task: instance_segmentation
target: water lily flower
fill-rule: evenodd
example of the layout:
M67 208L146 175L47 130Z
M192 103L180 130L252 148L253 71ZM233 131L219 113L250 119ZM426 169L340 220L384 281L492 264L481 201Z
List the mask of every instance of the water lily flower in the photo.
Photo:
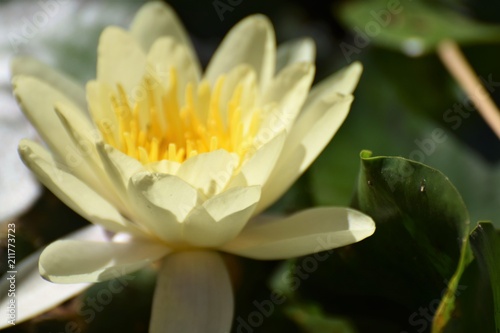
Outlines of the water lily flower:
M39 269L44 278L55 283L85 283L102 281L133 272L155 261L161 261L153 303L150 332L229 332L233 315L233 296L229 277L219 251L262 260L286 259L350 244L372 235L375 227L371 218L353 209L342 207L322 207L305 210L288 217L262 216L262 212L280 197L307 168L330 140L347 115L353 98L351 94L359 78L362 66L354 64L310 90L314 74L314 44L308 40L295 41L276 50L273 27L266 17L257 14L241 21L228 33L203 74L187 35L174 12L163 3L151 2L143 6L136 16L129 31L110 26L102 32L98 49L97 78L86 85L86 104L76 86L21 74L14 78L14 93L26 115L38 130L48 149L28 139L19 144L20 155L39 180L71 208L88 220L116 234L111 241L60 240L49 245L40 256Z

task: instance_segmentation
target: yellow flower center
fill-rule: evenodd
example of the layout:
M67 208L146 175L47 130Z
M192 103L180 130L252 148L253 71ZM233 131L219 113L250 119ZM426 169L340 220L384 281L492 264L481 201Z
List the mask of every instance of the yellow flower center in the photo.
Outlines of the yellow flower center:
M111 131L109 126L99 125L105 141L109 144L145 164L159 161L164 159L181 163L197 154L222 149L238 154L241 161L252 146L253 142L261 123L261 110L254 108L245 110L242 100L243 87L241 83L235 87L227 103L222 103L221 95L225 80L225 76L220 76L212 89L208 81L202 81L197 87L192 83L186 84L183 104L178 102L178 80L176 71L171 69L167 88L151 75L145 75L142 84L144 93L137 97L134 102L130 101L123 87L119 85L116 93L111 96L112 105L118 126L118 132Z

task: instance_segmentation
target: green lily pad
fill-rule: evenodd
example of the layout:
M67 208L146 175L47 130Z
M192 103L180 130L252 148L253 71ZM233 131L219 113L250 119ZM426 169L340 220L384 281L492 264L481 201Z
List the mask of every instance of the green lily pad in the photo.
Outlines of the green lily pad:
M399 157L371 157L370 151L361 153L361 167L353 203L354 207L373 217L377 225L375 234L359 243L326 253L328 258L317 265L316 271L306 276L304 270L311 266L311 256L301 259L291 266L289 276L301 278L299 296L317 300L325 300L321 304L331 314L356 316L356 323L361 332L388 332L388 328L376 330L372 327L382 327L383 321L391 321L390 331L403 330L430 329L436 311L445 325L453 309L454 299L450 298L459 286L460 276L471 259L465 251L468 234L469 216L461 196L446 176L439 171L423 164ZM376 317L379 321L367 327L362 326L367 319ZM443 298L452 302L442 305Z
M500 26L479 23L471 20L442 6L421 1L399 0L374 0L370 1L362 1L346 2L338 12L338 17L348 28L353 29L354 39L354 45L345 44L341 47L345 55L357 53L370 43L399 51L411 56L418 56L432 52L436 49L438 43L445 39L452 39L462 44L489 42L495 42L500 40Z

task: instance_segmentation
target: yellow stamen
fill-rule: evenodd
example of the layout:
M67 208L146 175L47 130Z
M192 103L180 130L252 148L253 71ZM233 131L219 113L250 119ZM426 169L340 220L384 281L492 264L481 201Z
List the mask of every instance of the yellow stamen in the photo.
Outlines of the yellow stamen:
M245 86L240 83L235 87L228 101L223 101L222 90L227 89L224 75L218 78L212 89L208 81L201 82L196 87L194 83L189 83L184 87L180 87L175 69L171 69L167 88L151 75L146 75L140 87L143 88L143 94L137 94L135 100L129 99L122 85L117 85L117 92L110 97L117 124L99 124L104 140L111 145L144 164L155 162L165 159L182 163L187 159L199 154L221 149L236 153L243 158L258 132L261 125L261 110L242 105L242 98ZM179 103L179 89L184 89L183 103ZM242 113L249 121L248 125L243 124ZM112 132L109 128L116 128Z

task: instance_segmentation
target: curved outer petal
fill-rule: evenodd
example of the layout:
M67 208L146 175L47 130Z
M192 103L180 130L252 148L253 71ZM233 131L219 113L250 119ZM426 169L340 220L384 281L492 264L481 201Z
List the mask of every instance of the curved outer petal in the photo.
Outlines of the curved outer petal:
M19 57L13 59L11 63L11 69L12 77L22 75L34 77L50 85L65 95L82 110L86 110L87 106L85 95L85 91L83 86L64 74L37 60L30 57Z
M39 266L40 274L46 279L52 282L59 283L99 282L122 276L131 273L144 267L168 254L170 250L162 244L149 241L131 241L127 243L109 242L97 242L70 240L60 240L49 245L42 253L40 257Z
M276 165L263 189L263 196L255 213L257 214L267 207L280 197L310 165L325 147L332 138L345 119L349 111L353 98L351 95L345 96L335 93L330 96L325 96L309 107L307 111L301 114L288 136L281 154Z
M138 222L144 225L158 237L166 242L177 243L183 241L183 225L182 223L191 210L199 203L198 196L198 191L181 179L175 176L162 174L154 174L147 172L143 172L135 175L131 178L129 189L129 193L131 202L140 219Z
M171 7L163 2L155 1L157 2L149 2L143 5L135 17L130 27L130 31L132 35L139 42L145 53L149 52L150 49L156 40L162 37L172 37L186 47L190 55L193 60L198 78L201 72L199 63L197 60L196 54L187 33L179 19Z
M131 210L129 209L128 200L129 202L128 191L129 183L132 176L137 173L145 171L144 166L137 160L102 142L98 142L96 148L102 163L107 178L115 189L123 205L125 205L124 209L128 214L133 215Z
M108 176L105 170L102 162L98 154L96 145L102 141L100 132L91 124L86 122L82 122L75 116L78 111L67 105L57 103L55 107L55 111L61 123L70 137L73 144L77 147L81 157L89 166L99 181L98 187L93 189L106 199L124 211L124 205L117 199L120 195L119 188L116 188Z
M19 142L22 138L29 137L35 137L35 132L18 108L12 95L1 88L1 81L0 84L0 150L1 161L0 174L0 224L1 224L29 209L31 205L39 196L41 192L41 186L30 171L23 165L16 150Z
M277 51L276 68L276 72L280 71L287 66L295 63L304 62L314 63L316 55L316 46L313 39L309 38L300 38L302 39L291 40L279 45Z
M26 164L37 176L42 183L67 205L73 210L86 219L91 222L102 226L109 230L117 232L127 232L142 236L146 235L121 215L119 211L107 201L73 175L58 167L52 160L50 155L44 148L37 144L28 140L22 140L19 146L19 150L21 157Z
M191 251L174 253L165 258L159 272L153 302L152 314L149 333L177 332L190 333L230 333L234 307L234 302L229 275L222 259L218 253L205 251Z
M74 144L79 150L81 152L81 156L86 159L95 172L102 170L102 165L97 155L96 146L95 148L96 143L102 140L100 132L89 122L82 122L80 117L77 116L78 109L74 108L70 105L67 105L56 101L54 108L56 114L59 118L61 123Z
M130 179L135 174L144 171L143 165L137 160L129 156L109 145L99 142L97 145L97 150L105 168L107 168L109 178L116 178L115 182L115 186L119 186L120 190L126 190Z
M280 155L284 145L286 137L286 132L283 130L282 132L258 149L255 152L247 161L244 161L242 166L238 173L232 178L227 188L238 186L248 186L257 185L261 186L266 183Z
M264 92L269 82L274 74L276 57L276 45L274 31L271 23L268 18L262 15L254 15L244 19L232 28L226 36L213 56L206 70L205 76L213 85L219 75L228 73L235 67L241 64L247 64L253 67L257 74L260 90Z
M220 248L227 252L254 259L269 260L286 259L332 249L354 243L372 235L375 230L375 224L370 217L352 209L340 207L324 207L305 210L286 218L263 218L250 222L237 238Z
M98 49L97 74L97 80L106 83L113 87L120 83L129 95L130 98L134 100L139 97L141 80L146 70L146 55L133 37L126 31L117 27L110 26L103 31L100 37Z
M325 94L330 95L334 92L341 94L347 95L352 93L358 84L363 68L360 62L355 62L350 65L335 73L323 80L312 88L303 107L304 113L312 103L313 105L318 99L322 99Z
M247 121L249 120L256 106L259 94L257 83L256 72L252 67L246 64L240 64L227 73L220 94L220 105L219 105L222 121L228 121L229 116L228 111L230 103L238 86L241 85L241 94L239 102L240 109L242 112L242 120Z
M187 217L184 223L184 239L192 245L199 247L216 247L226 243L238 235L250 218L260 198L260 186L254 186L250 187L235 187L207 200L201 205L196 206Z
M272 109L271 114L265 115L260 131L257 135L257 139L261 136L265 136L264 133L273 132L276 134L284 128L288 131L292 126L303 104L306 99L314 77L315 67L309 63L297 63L289 66L282 70L272 81L263 96L260 104L264 106L273 103L277 103L277 108Z
M147 56L148 65L151 66L151 70L162 84L161 88L169 86L170 70L175 68L177 76L177 95L179 103L184 103L185 99L185 88L189 82L193 84L198 83L199 77L195 61L191 56L185 45L181 44L172 37L161 37L154 42ZM157 103L159 107L163 103ZM156 110L161 114L160 110Z
M87 288L89 284L58 285L44 280L40 275L38 268L38 260L42 251L40 250L21 261L17 266L16 283L16 292L17 312L16 325L43 313L73 297ZM66 239L96 241L108 241L105 232L100 226L92 225L81 229L63 238ZM0 304L0 309L7 309L10 300L7 296L10 283L7 279L11 274L7 273L1 279L0 290L2 298ZM8 311L0 311L0 329L12 326L8 322Z
M95 125L100 131L104 131L113 138L118 143L120 139L119 128L119 122L112 104L111 97L115 92L112 87L112 86L104 82L93 80L86 83L87 100L89 111Z
M72 141L61 122L54 109L56 103L62 103L70 106L74 109L78 109L69 99L49 85L33 77L17 76L14 80L14 93L24 113L37 130L50 149L56 156L56 160L71 168L71 172L94 188L99 188L100 185L92 170L83 157L79 149ZM74 116L80 124L86 123L90 126L90 122L84 115L84 111L76 112Z

